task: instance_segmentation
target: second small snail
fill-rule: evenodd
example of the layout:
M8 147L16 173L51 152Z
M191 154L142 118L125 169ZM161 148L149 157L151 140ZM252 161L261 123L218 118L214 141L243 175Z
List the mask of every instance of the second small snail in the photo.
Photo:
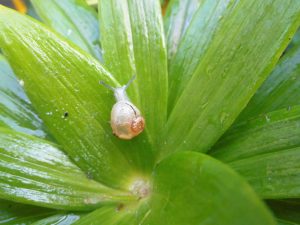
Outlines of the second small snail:
M102 81L100 83L114 92L114 94L116 101L111 111L111 121L110 121L113 133L113 134L121 139L129 140L138 135L144 130L145 125L145 121L141 114L139 110L129 99L126 93L126 90L135 78L137 76L133 76L129 82L125 86L113 88Z

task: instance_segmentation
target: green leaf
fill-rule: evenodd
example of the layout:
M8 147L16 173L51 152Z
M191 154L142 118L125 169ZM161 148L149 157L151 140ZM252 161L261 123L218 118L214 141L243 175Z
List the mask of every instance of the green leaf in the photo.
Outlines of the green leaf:
M201 57L201 60L188 84L180 81L185 89L174 106L163 135L165 142L160 159L174 151L185 150L207 151L230 126L247 103L273 67L299 25L300 19L300 2L296 0L281 1L277 0L270 0L262 1L251 0L247 1L231 1L218 22L219 26L213 36L209 38L206 50ZM211 1L205 1L202 7L211 5ZM208 22L207 26L212 24Z
M237 175L232 169L218 161L208 156L199 153L191 152L181 152L173 155L165 160L159 165L154 174L154 183L151 204L151 210L143 224L164 225L170 224L175 225L186 224L187 220L191 224L207 224L221 225L228 224L232 225L275 224L270 213L257 197L253 191L244 180Z
M38 221L34 223L31 224L33 225L69 225L73 224L82 217L82 214L76 213L59 213L43 219Z
M296 44L298 45L292 47L281 59L274 70L268 78L258 90L249 103L245 109L239 117L239 120L244 120L250 117L253 117L260 114L270 112L282 108L300 104L300 93L299 89L300 81L300 44Z
M279 219L277 219L278 225L299 225L299 223L296 223L292 222Z
M43 21L46 24L87 52L88 52L100 60L102 60L101 51L99 41L99 27L96 13L94 9L88 6L88 4L83 0L63 0L65 1L55 0L48 1L40 0L30 0L39 16Z
M104 53L103 55L105 64L109 69L118 79L123 84L127 83L130 78L135 74L137 75L136 81L132 85L136 91L131 91L129 95L139 107L146 120L146 132L151 143L155 143L166 122L167 108L167 93L168 89L167 82L167 58L160 4L158 0L151 1L145 0L134 0L130 1L116 0L101 0L99 3L99 12L101 36L101 42Z
M25 205L7 201L4 200L0 200L0 224L18 224L27 225L31 224L36 221L48 216L54 213L54 211L49 209L41 208L33 206Z
M134 211L128 210L124 210L120 211L116 206L113 207L109 206L105 206L107 207L102 207L83 217L75 223L73 224L76 225L95 225L101 223L99 224L112 225L132 225L136 224L134 215Z
M140 225L181 225L185 224L212 225L225 225L223 224L238 225L262 225L275 224L274 220L267 209L258 198L248 184L231 169L227 166L216 160L208 156L199 153L189 152L175 154L161 162L155 170L153 174L153 186L149 198L144 200L136 205L124 205L113 208L109 207L102 208L95 211L79 220L76 224L94 224L93 221L100 221L104 224L111 225L139 224Z
M29 134L41 137L45 137L46 135L43 129L42 121L38 117L33 111L30 103L20 84L16 78L13 72L5 58L0 54L0 111L0 126L5 127L9 127L17 131L23 132Z
M286 224L292 224L299 225L300 223L300 213L299 215L300 209L300 203L298 198L296 201L295 201L287 199L288 200L273 200L267 201L268 205L272 210L276 216L276 217L281 219L279 220L283 223L282 221L286 222Z
M240 160L235 161L228 164L244 177L246 178L251 185L260 196L265 199L295 198L300 198L300 169L299 165L300 159L300 147L286 150L282 150L278 152L263 154Z
M170 60L176 52L181 39L185 33L190 24L192 19L198 8L201 3L201 0L187 0L183 1L179 0L172 0L168 5L166 13L164 17L164 27L166 35L168 54L168 59ZM201 34L201 29L197 31ZM197 38L197 36L194 36L194 39ZM187 54L188 57L191 56Z
M24 87L35 109L51 133L77 165L95 179L115 187L127 188L128 179L138 175L134 172L131 166L119 150L121 147L129 152L134 142L127 142L114 137L109 123L111 108L114 102L113 93L99 85L99 79L112 86L120 86L116 80L90 55L75 49L59 37L37 22L29 18L4 7L0 7L0 46L18 77L24 81Z
M174 23L175 30L172 32L175 32L173 40L168 37L169 57L169 93L168 112L170 114L175 106L178 99L194 74L199 63L204 56L205 58L206 49L210 49L210 42L212 42L212 38L220 28L222 25L222 17L231 10L233 1L227 0L220 1L218 0L205 1L193 0L187 1L173 1L174 5L170 4L171 12L175 10L176 5L180 2L179 6L188 4L189 3L195 7L194 11L189 12L190 17L192 17L192 22L184 21L181 29L183 29L181 36L176 38L177 33L179 33L176 29L181 27ZM211 71L212 64L206 67ZM174 18L181 20L180 15ZM168 31L168 28L164 28Z
M300 146L300 142L299 138L300 132L300 106L293 106L293 107L272 112L247 121L242 122L235 125L225 134L213 148L210 154L215 157L223 161L228 162L262 154L283 150Z
M111 204L119 201L132 199L127 194L110 189L92 180L88 179L88 175L84 173L76 166L55 146L43 140L12 131L0 128L0 198L11 200L23 203L58 209L77 210L90 210L106 204Z

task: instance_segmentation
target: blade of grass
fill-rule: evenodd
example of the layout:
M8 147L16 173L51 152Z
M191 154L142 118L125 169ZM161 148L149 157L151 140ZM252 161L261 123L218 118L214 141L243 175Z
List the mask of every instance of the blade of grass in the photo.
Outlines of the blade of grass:
M128 179L136 174L129 163L120 151L120 146L130 151L131 142L120 141L112 133L109 121L111 108L114 102L112 93L98 84L100 79L112 86L119 86L118 82L91 56L69 44L38 22L7 8L0 6L0 46L18 77L24 81L24 87L34 107L52 135L74 161L78 165L87 173L97 180L115 187L127 188Z
M239 117L238 121L244 120L250 117L254 117L260 114L270 112L282 108L300 104L300 93L299 89L300 81L300 44L297 44L290 49L281 59L274 70L268 78L258 90L250 101L245 109Z
M22 203L58 209L75 210L90 210L106 204L110 204L132 198L128 194L113 190L94 181L89 179L87 174L84 173L76 166L54 145L46 141L23 134L0 128L0 198L11 200Z
M283 109L266 114L250 120L239 123L232 127L219 141L213 148L210 153L213 156L223 161L228 162L262 154L283 150L296 147L300 147L300 142L299 138L300 132L300 106L295 106L287 109Z
M101 50L99 42L99 28L96 11L92 8L83 0L63 0L65 1L55 0L48 1L40 0L30 0L42 21L49 26L68 39L87 52L88 52L97 58L97 59L102 60Z
M0 112L0 126L5 127L9 127L14 130L37 136L42 137L46 137L46 133L44 132L44 128L41 121L35 113L34 113L29 100L23 90L22 86L20 85L20 81L17 80L11 68L5 58L0 54Z
M251 1L231 1L223 16L218 21L219 27L207 45L207 49L203 55L195 73L188 83L184 85L184 90L170 115L163 137L165 144L162 148L160 159L173 152L181 150L192 150L206 152L230 126L242 110L273 67L299 25L300 21L300 1L291 0L283 2L279 0L269 0L261 2Z
M262 154L244 159L235 161L228 164L233 168L248 180L248 181L260 196L265 199L300 198L300 163L300 147L290 149L272 153Z

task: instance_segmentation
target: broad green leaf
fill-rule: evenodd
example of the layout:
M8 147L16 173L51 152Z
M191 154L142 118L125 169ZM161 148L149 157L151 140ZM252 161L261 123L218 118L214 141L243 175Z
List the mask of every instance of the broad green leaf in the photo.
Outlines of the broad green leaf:
M56 211L43 208L15 203L10 201L0 200L0 224L9 224L13 225L18 224L27 225L31 224L36 221L51 215L55 213L55 212Z
M280 218L281 221L285 221L288 225L290 221L290 224L295 224L299 225L300 223L300 203L298 198L298 202L296 201L291 200L287 199L288 200L271 200L267 202L269 207L271 208L277 218Z
M299 89L300 83L300 44L296 44L298 45L292 47L281 59L274 70L268 78L258 90L250 101L245 109L239 117L239 120L243 120L260 114L270 112L282 108L300 104L300 93Z
M113 75L124 85L129 81L136 72L134 59L133 44L127 1L112 0L103 0L99 2L99 11L100 29L102 34L101 39L102 46L104 53L103 55L105 64ZM146 130L140 135L138 139L134 138L135 146L144 146L141 148L132 147L130 150L124 149L123 153L129 161L136 165L140 169L150 171L152 170L154 161L149 138L148 125L152 123L149 117L146 116ZM136 105L141 109L139 102L138 87L138 80L134 80L128 89L128 94L135 105ZM103 89L107 87L99 87ZM153 92L156 89L152 88ZM149 84L147 80L145 83ZM140 75L138 72L138 78Z
M150 202L151 209L142 224L161 225L176 225L189 224L221 225L228 224L232 225L275 224L271 215L246 182L235 173L232 169L218 161L208 156L199 153L191 152L181 152L173 155L161 162L155 171L152 198Z
M52 135L74 161L78 165L95 179L115 187L127 188L128 179L138 175L133 171L131 166L119 150L121 147L130 151L135 141L123 141L113 136L109 121L111 108L114 102L113 95L110 91L98 84L100 79L112 86L120 86L116 80L91 56L82 51L77 50L41 24L12 10L0 6L0 46L18 77L24 81L24 87L34 107Z
M47 136L43 130L43 126L41 121L38 117L33 111L30 103L20 84L23 81L18 81L15 76L13 72L5 58L0 54L0 118L0 126L5 127L9 127L15 130L37 136L42 137Z
M226 162L237 160L270 152L276 152L283 150L300 146L300 141L299 137L300 133L300 106L293 106L293 107L272 112L237 124L230 129L219 141L213 148L210 154L219 159Z
M199 153L187 152L175 154L161 162L155 170L153 174L153 186L149 198L136 205L125 205L113 208L109 207L102 208L95 211L78 221L76 224L101 224L101 222L106 225L125 225L130 224L135 225L181 225L185 224L210 225L222 225L226 224L235 225L262 225L275 224L271 215L267 209L258 198L248 184L231 169L227 166L216 160L208 156Z
M177 21L173 21L176 23L170 28L165 28L167 33L169 29L175 33L173 38L168 36L169 58L169 93L168 112L170 114L175 106L178 99L190 80L194 74L197 67L202 58L205 57L206 49L209 49L213 37L223 24L221 19L229 12L230 12L233 6L233 1L227 0L208 0L204 1L196 0L190 0L178 1L173 1L174 5L170 4L171 10L172 12L179 2L180 6L188 7L190 3L194 10L188 9L187 20L191 17L193 21L183 21L183 28L178 27ZM179 37L176 36L178 32L176 29L183 29ZM211 67L215 65L213 64L206 67L211 70ZM181 20L179 14L175 19ZM196 90L199 92L200 88Z
M299 165L300 159L300 147L286 150L282 150L277 152L272 153L262 154L248 158L232 162L228 164L244 177L246 178L251 185L260 196L265 199L295 198L300 198L300 169Z
M0 198L11 200L18 202L58 209L77 210L88 210L96 208L102 205L109 204L133 198L124 193L110 189L88 178L88 174L84 173L76 166L55 146L43 140L12 131L0 128Z
M172 0L168 5L166 13L164 17L164 26L166 37L167 43L168 57L169 61L176 52L182 37L189 26L193 17L197 10L202 0ZM201 34L201 29L197 31ZM197 36L193 36L197 38L195 39L199 38Z
M75 223L73 224L76 225L95 225L99 224L108 225L133 225L138 224L135 222L134 209L133 211L126 209L121 209L121 210L117 207L105 206L107 207L102 207L83 217Z
M101 51L99 41L99 27L96 13L94 9L89 7L84 0L52 0L48 1L42 0L30 0L39 16L43 21L46 24L87 52L88 52L100 60L102 60Z
M168 89L167 82L167 58L160 4L158 0L151 1L147 0L132 0L128 1L118 0L101 0L99 3L99 11L101 38L101 42L104 53L103 55L105 64L109 69L118 79L123 84L127 83L130 78L136 73L137 77L133 84L136 90L129 93L131 97L140 108L142 113L145 117L146 123L146 133L151 143L156 143L156 137L158 137L166 123L167 107L167 93Z
M46 218L40 220L34 223L31 224L33 225L69 225L73 224L82 217L82 214L74 213L59 213Z
M300 1L294 0L283 1L277 0L270 0L262 1L251 0L247 1L231 1L218 22L219 26L213 36L209 39L205 53L201 56L201 60L195 72L189 82L184 84L184 90L174 107L163 135L165 142L160 158L175 151L182 150L190 150L206 152L230 126L242 110L273 67L288 43L290 37L294 34L300 23ZM211 5L211 1L206 1L202 7Z

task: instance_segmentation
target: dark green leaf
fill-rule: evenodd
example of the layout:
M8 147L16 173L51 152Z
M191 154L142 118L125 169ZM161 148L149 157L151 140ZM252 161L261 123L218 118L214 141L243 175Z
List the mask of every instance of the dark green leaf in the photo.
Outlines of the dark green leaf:
M223 161L227 162L271 152L276 152L283 150L300 146L300 141L299 137L300 133L300 106L295 106L290 108L276 111L260 116L257 118L242 122L232 127L213 148L210 153L215 157Z
M43 140L12 131L0 128L0 198L11 200L23 203L59 209L78 210L87 210L95 208L105 204L110 204L131 198L125 194L108 188L92 180L70 161L67 156L57 149L57 147Z
M250 0L248 1L231 1L220 18L217 20L219 25L214 34L205 42L206 50L201 56L201 60L189 83L178 81L170 75L170 79L183 85L184 90L176 103L168 121L164 135L165 143L160 158L179 150L192 150L205 152L211 147L233 122L274 66L279 57L287 45L290 37L294 34L299 25L300 19L300 1L294 0L283 1L277 0L270 0L262 1ZM211 5L211 1L206 1L200 10ZM207 26L217 21L207 22ZM219 3L224 6L226 0ZM185 51L190 53L191 49L185 49Z
M235 161L230 163L230 166L233 168L248 180L251 185L262 198L267 199L294 198L300 198L300 147L286 150L282 150L278 152L263 154L240 160Z
M97 15L94 9L89 7L84 0L53 0L49 1L41 0L30 0L39 16L43 21L45 23L84 50L88 52L97 58L101 60L102 59L100 46L99 43L99 28L98 24Z
M291 106L300 104L300 92L299 88L300 84L300 44L295 45L283 56L274 70L268 78L258 90L245 109L239 117L239 121L264 113L270 112L278 109Z
M0 111L0 126L9 127L15 130L37 136L43 137L47 136L43 130L42 122L38 117L33 111L30 103L21 85L23 81L18 81L15 76L13 72L5 58L0 54Z
M74 161L78 165L95 179L110 185L126 188L129 179L134 176L131 167L128 162L120 151L120 145L129 151L132 142L121 141L113 135L110 125L110 112L114 101L112 92L99 85L99 79L113 86L120 86L118 82L91 56L82 51L76 50L66 42L43 26L28 17L19 14L12 10L0 6L0 46L18 77L24 81L24 87L35 109L51 133Z
M189 26L192 19L198 8L201 3L201 0L183 0L185 1L177 0L172 0L168 5L166 13L164 17L164 26L166 35L168 54L169 61L176 52L182 37ZM201 34L201 29L197 31ZM193 36L197 39L199 37ZM203 25L203 20L202 23Z
M295 202L293 199L288 199L286 200L271 200L267 202L269 207L271 208L277 218L280 218L281 221L289 221L291 225L292 224L296 224L299 225L300 223L300 202L298 198Z
M0 200L0 224L14 225L18 224L27 225L31 224L36 221L48 216L54 214L55 211L43 208L15 203L16 202L11 202L3 200Z
M100 26L102 37L101 41L104 52L103 56L105 63L110 70L118 79L123 84L127 83L134 73L138 76L132 86L134 87L129 94L135 104L139 106L146 119L146 132L151 143L155 143L166 122L167 108L167 57L164 36L161 11L159 1L139 0L126 1L120 0L102 0L99 2Z

